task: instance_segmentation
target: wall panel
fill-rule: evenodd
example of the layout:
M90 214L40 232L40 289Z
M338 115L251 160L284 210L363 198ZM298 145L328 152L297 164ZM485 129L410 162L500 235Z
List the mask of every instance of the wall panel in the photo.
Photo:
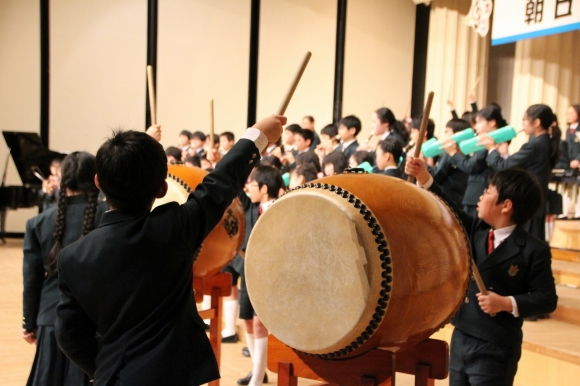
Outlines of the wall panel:
M157 88L157 106L158 122L162 124L163 134L162 142L165 147L176 144L179 132L184 129L209 133L210 121L210 100L214 99L215 132L233 131L238 139L245 129L247 113L250 29L250 0L179 0L165 1L161 0L159 4Z
M51 52L50 57L51 74L50 97L50 138L51 148L62 151L86 150L94 153L113 128L118 127L129 129L144 130L145 110L147 26L147 2L142 0L104 0L100 1L84 0L51 0L50 15Z
M332 121L333 93L336 29L337 0L269 0L262 1L260 35L258 80L257 113L258 118L274 113L278 108L305 53L311 50L312 56L286 112L288 123L300 124L303 116L310 115L315 117L317 131Z
M383 106L388 107L393 111L397 119L402 119L403 115L409 113L411 100L415 20L416 5L411 1L382 0L348 1L345 58L345 78L343 116L354 114L362 120L362 131L358 140L368 138L370 131L370 117L375 110Z
M33 132L40 133L40 9L38 0L1 0L0 6L0 130ZM6 231L11 232L23 232L25 221L30 217L38 213L37 209L32 209L20 209L16 211L9 211L6 223ZM23 185L11 158L7 172L6 185ZM0 137L0 179L4 171L4 165L9 151L2 135Z

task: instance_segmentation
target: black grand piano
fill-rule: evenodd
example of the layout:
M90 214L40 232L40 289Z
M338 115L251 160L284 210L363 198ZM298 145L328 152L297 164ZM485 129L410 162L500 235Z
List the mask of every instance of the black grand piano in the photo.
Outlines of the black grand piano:
M20 208L30 208L40 205L40 194L42 182L38 176L48 176L50 173L50 164L55 159L62 159L67 155L62 153L49 150L44 147L38 134L29 132L22 132L2 131L3 135L9 150L9 154L6 159L2 181L0 187L0 240L5 241L6 234L5 229L6 216L7 210L14 210ZM9 158L13 159L22 182L22 185L12 186L6 186L6 181Z

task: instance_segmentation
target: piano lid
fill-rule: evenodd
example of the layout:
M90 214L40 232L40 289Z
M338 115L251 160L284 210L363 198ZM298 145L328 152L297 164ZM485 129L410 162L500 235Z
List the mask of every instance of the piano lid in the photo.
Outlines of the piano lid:
M44 147L38 134L30 132L19 132L3 131L4 138L14 161L21 179L24 185L40 185L41 181L34 175L35 168L39 168L44 176L50 175L50 165L53 159L62 159L67 155L65 154L49 150Z

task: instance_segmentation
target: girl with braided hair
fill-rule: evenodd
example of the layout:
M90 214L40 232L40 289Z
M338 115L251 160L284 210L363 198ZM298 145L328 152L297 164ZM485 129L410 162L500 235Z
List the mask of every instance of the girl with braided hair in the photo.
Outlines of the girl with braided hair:
M24 254L23 269L24 288L23 297L23 327L22 336L26 342L37 345L35 357L27 384L36 386L45 385L89 385L89 377L68 359L59 348L56 341L54 330L56 318L56 307L60 297L58 286L57 258L61 249L81 238L95 228L100 221L102 215L108 208L106 204L98 201L99 191L93 182L96 171L96 161L94 156L86 152L75 152L68 155L62 163L62 175L58 205L27 221L23 249Z

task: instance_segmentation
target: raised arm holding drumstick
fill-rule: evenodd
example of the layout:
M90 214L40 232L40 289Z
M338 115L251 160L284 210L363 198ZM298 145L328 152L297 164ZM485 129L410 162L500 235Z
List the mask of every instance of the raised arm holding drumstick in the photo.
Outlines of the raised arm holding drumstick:
M202 321L197 312L191 289L194 254L208 234L221 219L224 212L243 187L260 154L268 145L279 141L286 120L284 116L272 115L258 122L249 129L182 205L171 203L151 209L154 200L165 195L167 188L166 178L167 170L166 155L161 145L143 132L116 132L102 145L97 154L96 185L103 191L112 210L105 213L100 227L60 253L58 262L59 286L62 296L57 309L56 338L64 353L99 384L121 382L132 385L156 385L165 384L200 385L219 378L219 370ZM291 96L289 92L278 112L283 114Z
M541 189L535 177L522 169L509 169L498 172L490 176L488 186L480 197L477 207L477 217L473 218L458 208L456 204L447 198L429 174L423 161L418 158L409 158L405 170L408 175L416 177L419 185L435 193L454 209L469 235L473 259L473 273L475 280L471 282L463 306L451 321L455 328L451 342L450 371L450 384L512 384L521 351L523 318L550 312L556 308L557 298L551 267L551 253L548 245L525 231L523 226L540 207L542 194Z

